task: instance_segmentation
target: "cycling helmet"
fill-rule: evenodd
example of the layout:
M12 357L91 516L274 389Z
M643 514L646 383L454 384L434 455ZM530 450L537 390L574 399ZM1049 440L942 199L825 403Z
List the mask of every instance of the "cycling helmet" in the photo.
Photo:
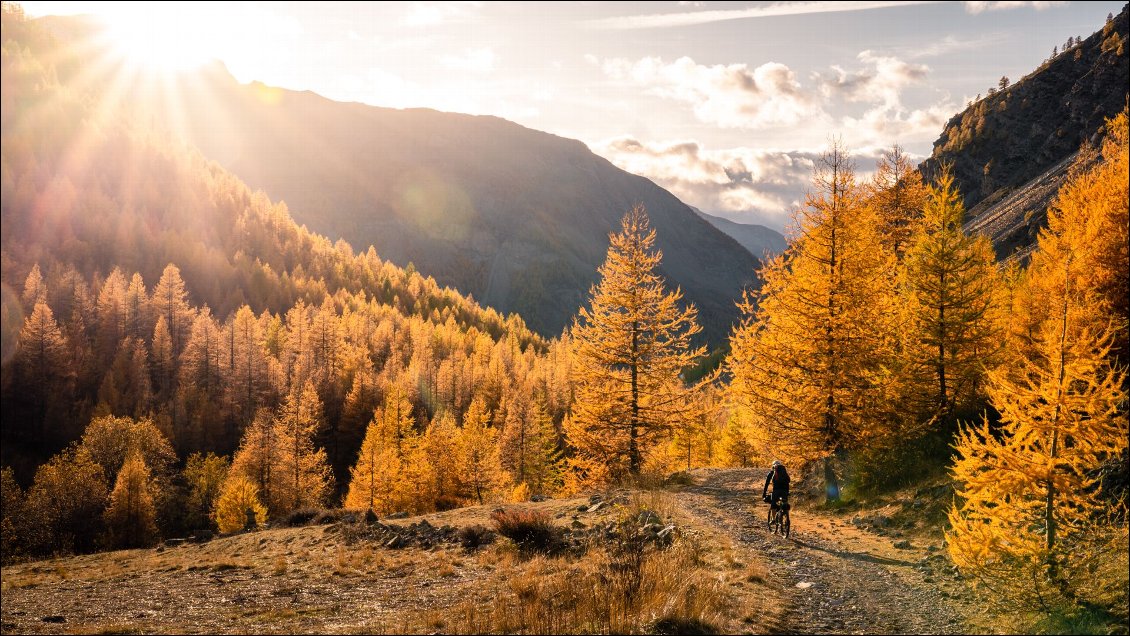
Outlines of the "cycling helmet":
M781 466L783 466L783 463L779 460L774 460L771 467L775 468Z

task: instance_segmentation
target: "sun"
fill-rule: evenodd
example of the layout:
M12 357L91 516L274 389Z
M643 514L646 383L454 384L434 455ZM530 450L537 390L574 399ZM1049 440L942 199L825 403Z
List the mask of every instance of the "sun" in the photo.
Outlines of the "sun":
M102 16L107 28L106 37L110 45L131 65L155 71L181 71L194 69L218 57L219 53L213 30L206 24L207 12L198 5L194 7L180 3L139 3L104 12Z

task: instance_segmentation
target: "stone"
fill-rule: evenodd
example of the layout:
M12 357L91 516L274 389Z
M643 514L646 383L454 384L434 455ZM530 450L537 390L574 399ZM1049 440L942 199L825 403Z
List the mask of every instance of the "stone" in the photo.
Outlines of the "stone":
M656 538L660 540L664 540L668 538L674 531L677 527L674 525L669 525L659 530L656 534Z
M661 520L658 514L650 510L644 509L638 514L637 519L639 523L643 526L654 524L657 525L661 523Z
M572 522L572 527L574 528L581 529L586 527L585 524L578 519L574 519Z
M410 515L405 511L398 511L387 516L388 519L405 519Z
M599 501L587 509L587 512L591 513L599 511L603 506L605 502Z
M39 619L43 622L50 623L62 623L66 622L66 618L61 615L48 615Z
M534 494L530 499L530 501L535 503L547 501L549 499L545 495L539 494Z
M385 545L386 548L393 549L400 549L406 546L408 542L402 535L396 535L388 541Z
M894 547L897 549L911 549L911 544L909 540L904 539L894 543Z
M590 506L597 503L603 501L603 497L598 494L593 494L589 499Z

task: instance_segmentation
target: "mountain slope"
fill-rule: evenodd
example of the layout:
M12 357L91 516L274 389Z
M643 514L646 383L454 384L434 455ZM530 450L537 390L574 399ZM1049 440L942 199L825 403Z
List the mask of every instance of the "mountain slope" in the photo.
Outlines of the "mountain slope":
M381 257L400 264L413 263L419 270L501 311L519 313L535 329L548 336L561 332L585 299L620 217L636 203L645 204L664 254L663 273L697 305L710 341L723 339L736 315L733 300L754 280L757 263L741 246L700 218L673 195L648 180L623 171L590 152L582 143L526 128L498 118L447 113L424 109L398 110L332 101L312 93L287 91L256 84L240 85L221 69L215 68L174 97L188 103L155 102L155 114L178 113L168 125L246 182L287 203L295 220L329 236L340 236L358 246L374 245Z
M1106 120L1121 111L1127 103L1130 68L1128 64L1128 10L1126 6L1116 17L1081 43L1066 50L1008 88L991 94L950 119L935 145L932 156L920 166L925 178L933 177L945 163L951 164L965 200L970 225L985 229L1001 257L1030 251L1039 228L1046 224L1046 210L1067 173L1065 168L1084 143L1094 143Z
M763 225L740 223L721 217L711 215L694 208L695 212L718 229L734 239L752 254L760 259L765 260L783 252L787 246L787 242L782 234Z
M356 254L345 241L334 242L295 223L282 203L273 202L182 142L151 131L128 110L105 107L104 93L86 80L112 65L107 59L82 62L71 42L54 40L5 4L3 19L0 187L3 341L0 432L0 459L28 478L38 461L77 439L94 413L154 417L182 455L196 450L230 452L258 407L270 408L305 379L316 383L326 424L320 433L340 480L383 391L394 384L411 388L414 407L424 421L440 409L461 412L476 395L489 391L497 404L505 387L520 387L518 376L541 364L548 343L530 331L517 315L503 316L415 271L390 264L370 249ZM315 324L321 325L320 352L309 335ZM247 392L234 390L241 376Z

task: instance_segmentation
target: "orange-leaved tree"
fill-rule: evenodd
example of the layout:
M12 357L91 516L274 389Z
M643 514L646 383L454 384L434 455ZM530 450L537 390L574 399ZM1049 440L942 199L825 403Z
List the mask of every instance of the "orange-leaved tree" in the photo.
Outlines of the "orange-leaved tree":
M764 454L809 460L823 460L827 498L833 500L840 498L835 458L855 449L866 448L872 440L888 434L878 416L883 406L884 365L892 357L894 280L889 274L895 263L894 253L883 247L874 211L865 201L846 150L836 141L816 165L814 181L817 190L806 197L806 205L797 214L797 233L785 253L767 264L762 271L763 286L756 299L746 297L740 305L744 318L732 335L728 368L732 374L731 399L751 421L753 438L760 441Z
M700 331L694 306L681 307L681 290L670 291L657 271L663 254L654 247L656 234L643 207L637 205L622 218L620 231L610 235L610 245L605 262L599 267L600 282L590 290L590 307L582 307L572 331L576 398L566 425L566 435L577 454L571 461L574 471L586 464L597 464L613 478L640 474L645 454L665 437L673 421L688 411L688 393L680 374L705 352L702 347L692 347L692 338Z
M949 513L952 529L946 534L950 555L964 572L990 584L1002 600L1044 611L1054 610L1062 603L1093 606L1106 590L1093 569L1110 538L1102 522L1110 498L1104 497L1099 478L1101 464L1127 453L1126 373L1112 361L1111 350L1125 319L1117 315L1101 281L1126 278L1127 262L1113 263L1110 273L1097 266L1107 250L1116 249L1095 233L1120 214L1123 233L1127 222L1125 133L1121 157L1073 175L1049 211L1049 220L1017 296L1018 322L1023 325L1016 359L989 374L988 395L1001 416L1000 431L991 429L988 422L966 427L959 436L954 470L959 498ZM1107 193L1121 189L1123 200L1112 200ZM1126 536L1124 524L1113 532ZM1125 582L1125 559L1119 569Z

